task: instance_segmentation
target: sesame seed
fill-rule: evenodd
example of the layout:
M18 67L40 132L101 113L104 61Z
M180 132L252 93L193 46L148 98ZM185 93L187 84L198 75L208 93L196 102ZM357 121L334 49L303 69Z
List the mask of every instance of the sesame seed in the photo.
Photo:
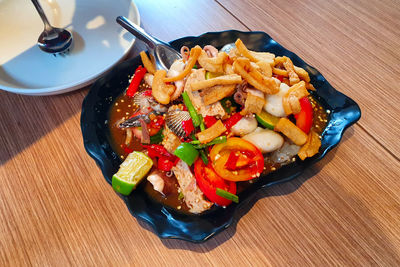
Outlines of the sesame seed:
M118 112L119 112L122 110L120 109L115 110Z
M125 102L124 101L124 99L121 99L121 103Z
M115 103L115 106L118 106L118 103Z
M271 171L275 171L277 169L275 167L271 167Z

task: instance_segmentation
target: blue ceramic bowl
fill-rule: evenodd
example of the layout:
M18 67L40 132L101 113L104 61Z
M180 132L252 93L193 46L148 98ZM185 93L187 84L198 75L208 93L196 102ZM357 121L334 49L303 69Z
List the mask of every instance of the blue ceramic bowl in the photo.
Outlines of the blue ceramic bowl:
M283 167L274 172L262 177L239 194L240 201L239 205L234 203L226 208L215 207L201 215L189 215L165 206L149 197L140 187L129 196L121 196L132 215L149 223L160 238L173 238L196 242L203 242L230 226L236 211L241 205L246 205L258 189L291 180L298 176L307 168L324 157L326 153L338 144L345 130L359 119L361 114L359 106L351 99L333 88L317 70L306 63L295 54L284 48L264 32L243 32L231 31L205 33L197 37L185 37L169 43L178 50L184 45L190 47L197 45L203 46L209 44L219 48L226 44L235 42L237 38L241 39L250 50L271 52L279 56L289 56L295 65L303 68L310 74L311 82L317 90L312 93L324 108L331 111L328 124L322 136L322 145L318 154L304 161L299 160ZM121 94L128 85L128 78L141 63L140 56L119 64L104 76L95 82L82 104L81 128L86 150L99 166L107 182L111 185L112 175L118 171L121 161L110 145L110 134L107 123L109 110L116 97Z

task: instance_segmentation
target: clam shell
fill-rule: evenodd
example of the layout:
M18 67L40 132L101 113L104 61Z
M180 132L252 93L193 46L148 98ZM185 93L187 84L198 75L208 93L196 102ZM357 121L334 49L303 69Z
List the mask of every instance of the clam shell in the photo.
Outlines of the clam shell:
M142 109L150 107L154 110L159 113L165 113L167 110L167 108L159 103L151 96L145 94L145 91L142 91L135 94L132 101L134 105L141 109Z
M134 105L141 108L143 107L150 106L149 102L148 100L149 96L146 96L143 91L141 92L139 92L134 95L133 100L132 100Z
M180 110L179 109L175 109L173 110L169 110L167 114L166 115L165 120L166 124L170 130L178 136L181 137L186 137L186 134L182 126L182 122L191 119L189 112Z

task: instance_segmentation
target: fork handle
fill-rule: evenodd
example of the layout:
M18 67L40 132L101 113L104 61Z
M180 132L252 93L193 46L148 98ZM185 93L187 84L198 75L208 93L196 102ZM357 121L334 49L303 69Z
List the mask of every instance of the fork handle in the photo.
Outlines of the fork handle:
M136 25L123 16L118 16L116 19L117 23L121 25L124 28L131 33L140 40L146 43L146 44L149 48L149 50L154 50L157 44L160 44L164 42L162 42L144 31L142 28Z

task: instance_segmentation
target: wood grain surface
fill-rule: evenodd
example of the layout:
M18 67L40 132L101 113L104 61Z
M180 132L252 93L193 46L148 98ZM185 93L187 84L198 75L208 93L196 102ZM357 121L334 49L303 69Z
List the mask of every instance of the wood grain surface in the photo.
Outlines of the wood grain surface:
M56 96L36 97L0 92L0 243L0 266L188 266L396 266L400 266L400 163L398 78L400 74L400 6L397 0L371 1L322 1L277 1L247 0L155 1L135 0L141 15L142 26L149 32L166 41L189 35L198 35L205 32L233 29L265 31L281 44L321 71L333 86L355 100L362 108L362 119L346 131L339 146L328 153L326 157L293 181L259 191L251 202L239 210L233 226L205 243L195 244L179 240L159 239L147 224L132 217L123 202L106 182L96 164L85 152L80 129L81 102L90 88ZM144 47L137 44L130 55L135 55Z

